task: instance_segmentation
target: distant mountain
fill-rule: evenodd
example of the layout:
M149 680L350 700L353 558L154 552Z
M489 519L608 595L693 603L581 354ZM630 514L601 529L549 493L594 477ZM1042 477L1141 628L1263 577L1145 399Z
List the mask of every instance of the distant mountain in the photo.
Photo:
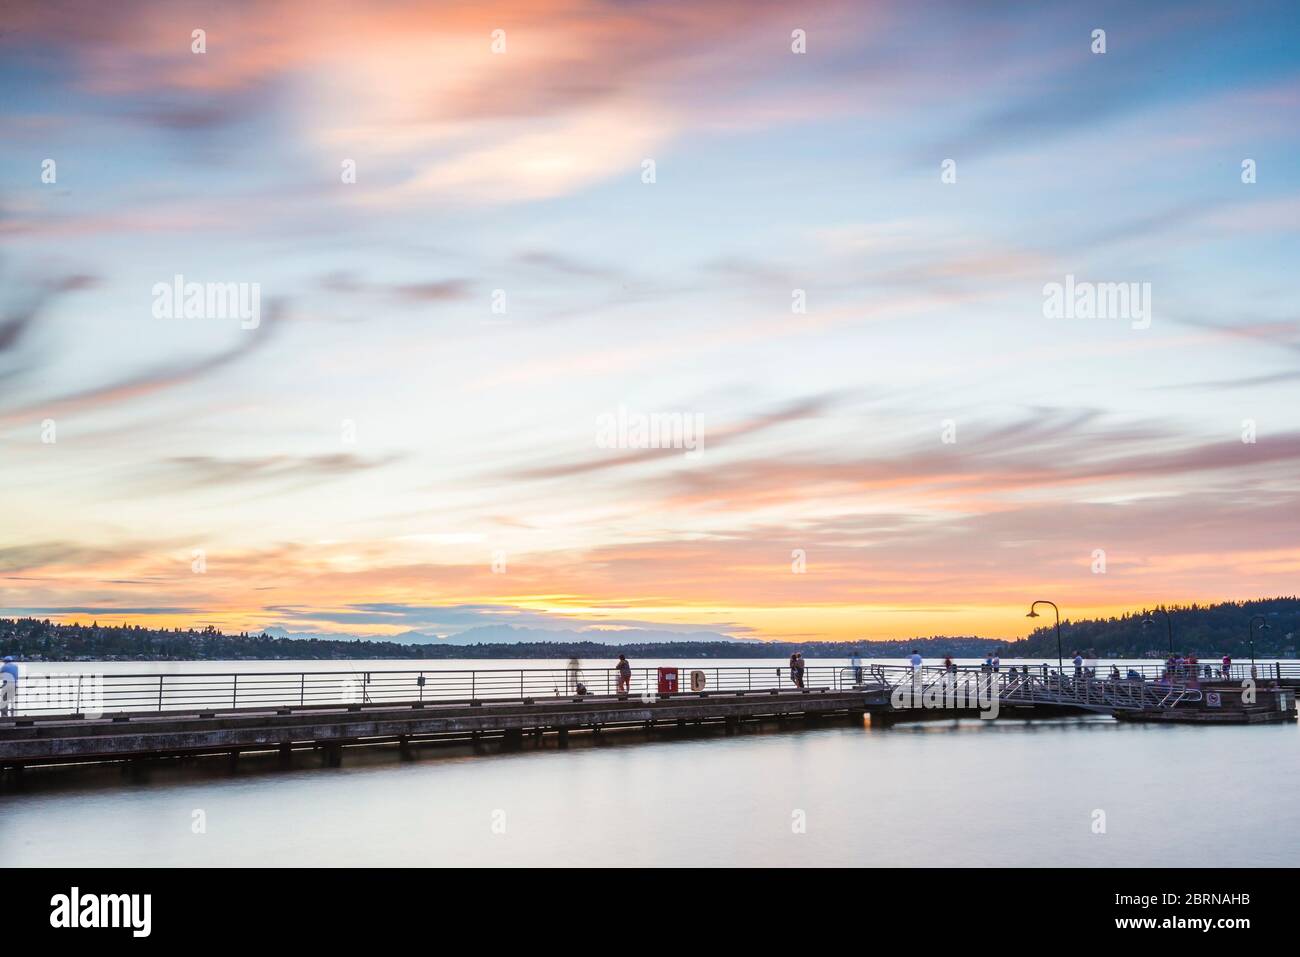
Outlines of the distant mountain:
M401 644L443 644L452 645L592 642L609 645L654 644L673 642L710 642L751 643L757 639L743 639L708 631L686 633L655 629L613 629L607 628L551 629L526 628L507 625L487 625L476 627L454 635L442 636L411 631L390 637L386 640Z

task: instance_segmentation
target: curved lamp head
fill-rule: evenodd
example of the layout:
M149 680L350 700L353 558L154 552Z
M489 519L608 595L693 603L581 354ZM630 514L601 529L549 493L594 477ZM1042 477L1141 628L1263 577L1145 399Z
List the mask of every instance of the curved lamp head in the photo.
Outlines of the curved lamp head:
M1145 618L1142 623L1144 625L1154 625L1155 623L1152 618Z
M1035 618L1039 617L1037 612L1031 608L1030 612L1025 616L1031 618Z

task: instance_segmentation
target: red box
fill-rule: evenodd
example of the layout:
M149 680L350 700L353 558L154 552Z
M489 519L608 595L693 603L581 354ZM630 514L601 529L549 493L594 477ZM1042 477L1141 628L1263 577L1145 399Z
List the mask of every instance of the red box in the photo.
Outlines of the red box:
M658 692L661 694L669 694L678 692L678 669L674 667L660 667L657 669L658 675Z

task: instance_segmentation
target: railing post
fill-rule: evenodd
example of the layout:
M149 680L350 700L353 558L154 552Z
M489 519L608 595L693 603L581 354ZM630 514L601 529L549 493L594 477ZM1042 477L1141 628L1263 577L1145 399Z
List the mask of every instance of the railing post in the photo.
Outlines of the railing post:
M83 675L79 674L78 676L76 698L76 706L75 710L77 714L81 713L80 703L81 699L81 690Z
M471 671L471 700L476 699L476 669Z
M161 713L163 702L163 683L164 675L160 674L159 676L158 699L158 705L157 710Z
M237 695L238 673L235 673L233 677L232 688L232 709L237 708Z
M300 707L305 704L305 672L300 673Z
M523 668L520 671L520 696L522 700L525 696L524 685L525 674Z

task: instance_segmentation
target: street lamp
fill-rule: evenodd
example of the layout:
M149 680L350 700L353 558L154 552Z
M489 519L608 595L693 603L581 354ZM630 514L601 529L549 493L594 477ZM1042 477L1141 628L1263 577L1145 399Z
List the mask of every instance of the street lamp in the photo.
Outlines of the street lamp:
M1166 619L1168 635L1170 656L1174 656L1174 645L1173 641L1171 617L1166 609L1162 607L1155 610L1164 614ZM1155 625L1155 620L1149 617L1143 620L1143 625Z
M1056 634L1058 646L1058 674L1064 675L1059 614L1059 610L1054 602L1046 600L1037 600L1032 603L1030 611L1026 617L1033 618L1039 617L1035 609L1038 604L1046 604L1051 606L1055 611Z
M1251 660L1251 676L1254 677L1256 673L1255 664L1254 641L1253 637L1255 621L1261 621L1261 631L1265 631L1271 629L1264 615L1255 615L1250 619L1249 626L1249 637Z

